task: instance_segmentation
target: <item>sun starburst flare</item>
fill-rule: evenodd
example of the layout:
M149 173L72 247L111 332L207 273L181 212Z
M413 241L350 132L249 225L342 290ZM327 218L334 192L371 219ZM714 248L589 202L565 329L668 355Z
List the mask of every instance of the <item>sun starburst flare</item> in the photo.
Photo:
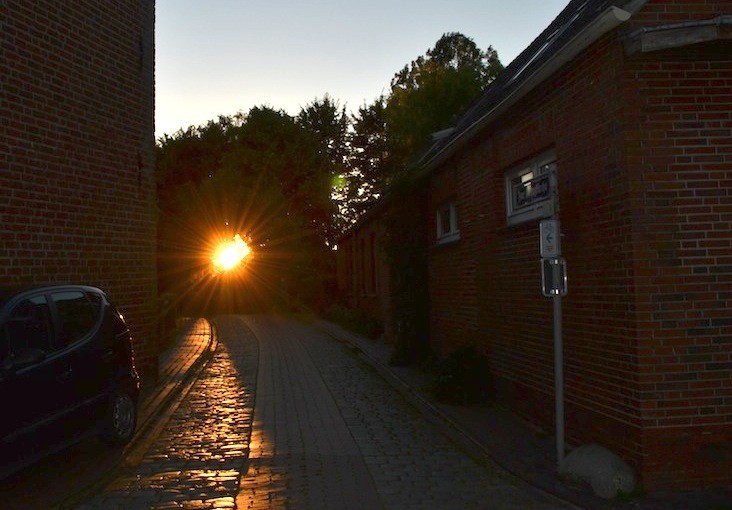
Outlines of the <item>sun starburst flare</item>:
M211 259L214 265L214 269L218 272L224 272L229 271L237 267L249 254L251 250L247 243L243 240L239 234L236 234L232 241L225 242L219 245L215 251L214 255Z

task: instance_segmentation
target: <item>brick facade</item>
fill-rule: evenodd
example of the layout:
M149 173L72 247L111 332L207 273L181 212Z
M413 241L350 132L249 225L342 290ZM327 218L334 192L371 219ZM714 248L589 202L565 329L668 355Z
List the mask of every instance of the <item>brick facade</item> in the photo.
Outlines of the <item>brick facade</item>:
M730 2L651 1L618 28L606 32L477 132L460 149L433 168L429 185L432 212L447 200L456 203L460 240L441 244L432 238L429 264L432 347L441 354L472 341L489 357L500 401L551 431L554 421L552 304L540 291L538 219L509 226L506 218L506 172L547 151L556 155L559 211L569 275L569 293L563 300L567 437L570 444L599 443L621 455L639 471L646 490L698 488L732 483L732 150L732 43L729 26L718 22L716 36L691 45L667 24L714 19L730 14ZM662 45L651 51L633 46L645 33L635 31L641 27L661 27L647 43ZM435 214L425 218L436 235ZM663 47L669 34L674 43ZM710 28L705 24L694 37Z
M153 0L115 0L70 3L55 0L11 0L2 4L2 57L0 61L0 98L2 102L0 186L3 195L0 201L0 280L4 283L76 282L101 286L127 315L135 338L138 362L143 373L155 371L156 319L155 218L153 107L154 7Z
M351 231L350 235L345 236L338 242L338 251L336 259L337 267L337 286L346 304L350 307L361 310L379 321L384 326L386 338L391 338L392 327L390 318L389 277L389 270L385 255L380 244L384 234L384 227L377 222L365 221Z
M627 57L614 32L598 41L480 134L471 147L451 160L433 180L436 201L441 200L443 174L452 173L461 212L461 242L448 250L437 248L431 262L434 331L443 351L465 342L465 333L454 322L476 331L497 375L500 396L519 412L550 428L553 422L552 323L550 301L539 296L538 221L511 227L506 225L504 174L512 165L550 148L557 154L564 255L569 262L570 291L564 302L565 368L568 436L573 443L599 442L619 453L640 471L646 488L691 488L732 482L732 360L730 295L732 240L732 47L727 40ZM469 289L478 287L477 305Z

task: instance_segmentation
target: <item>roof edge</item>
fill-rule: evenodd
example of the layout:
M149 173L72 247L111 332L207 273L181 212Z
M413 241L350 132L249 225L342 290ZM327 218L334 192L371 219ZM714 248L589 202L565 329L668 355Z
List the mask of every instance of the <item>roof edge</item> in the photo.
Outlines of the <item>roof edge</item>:
M642 27L622 37L625 46L626 54L630 55L686 46L698 43L730 38L730 34L723 29L732 26L732 14L723 14L710 19L689 21L651 26Z
M467 127L459 132L434 154L430 159L423 163L421 173L430 172L468 142L479 131L512 106L542 82L602 36L614 29L627 20L645 4L647 0L636 0L626 5L630 10L622 9L613 5L602 12L590 23L564 45L505 97L477 120Z

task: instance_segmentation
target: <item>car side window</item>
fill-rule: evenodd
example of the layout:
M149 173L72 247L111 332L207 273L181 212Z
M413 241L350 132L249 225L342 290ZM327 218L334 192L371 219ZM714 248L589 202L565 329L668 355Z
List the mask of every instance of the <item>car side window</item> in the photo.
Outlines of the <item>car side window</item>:
M22 355L32 351L40 351L46 354L52 350L51 340L52 336L52 321L48 304L45 296L40 295L22 301L15 306L1 330L0 349L5 352L0 352L1 357Z
M52 298L55 304L61 324L61 329L59 337L59 348L63 348L77 341L82 339L90 333L96 324L98 315L93 304L89 301L84 293L80 291L64 291L52 293Z

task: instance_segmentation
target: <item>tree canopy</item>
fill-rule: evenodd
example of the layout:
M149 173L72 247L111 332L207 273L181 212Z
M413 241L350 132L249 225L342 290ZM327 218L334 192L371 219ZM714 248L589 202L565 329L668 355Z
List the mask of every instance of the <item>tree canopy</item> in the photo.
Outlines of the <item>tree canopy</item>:
M159 232L161 285L164 290L174 290L178 283L190 275L200 275L214 244L240 233L253 247L250 273L256 274L257 285L246 291L252 296L256 295L260 306L271 306L302 292L311 292L329 272L329 245L333 242L336 207L331 198L331 186L334 178L341 170L331 161L324 139L285 113L271 108L257 107L242 115L223 117L202 127L179 132L162 140L158 150L158 178L160 213Z
M480 50L470 38L458 33L444 34L431 49L396 73L391 81L389 93L361 106L355 114L347 115L345 107L327 94L307 105L294 117L272 107L256 107L244 113L220 117L201 126L179 131L158 140L156 173L159 207L159 270L161 290L177 292L205 280L205 270L213 243L240 234L252 247L249 282L235 293L248 296L246 306L272 307L295 301L312 304L325 298L334 273L332 247L338 236L371 204L428 144L432 132L448 127L502 68L494 49Z
M466 109L503 69L496 51L491 47L484 51L480 50L473 40L459 33L446 33L436 42L435 46L396 73L391 81L390 95L379 97L371 106L363 106L353 118L353 133L351 137L351 175L356 182L352 187L366 189L369 195L355 205L361 209L375 196L379 196L390 183L396 173L406 170L419 153L427 148L432 133L450 127L458 115Z

